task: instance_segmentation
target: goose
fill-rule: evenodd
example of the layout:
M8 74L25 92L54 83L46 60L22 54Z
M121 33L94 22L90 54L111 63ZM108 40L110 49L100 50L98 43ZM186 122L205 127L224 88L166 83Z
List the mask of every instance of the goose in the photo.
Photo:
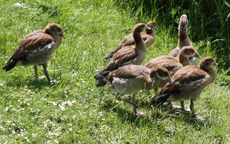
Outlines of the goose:
M49 59L50 59L52 54L60 45L62 41L62 37L65 38L62 31L62 27L58 24L54 23L51 23L46 26L44 30L41 30L35 31L27 35L23 38L11 57L3 68L3 70L8 71L15 67L16 66L29 66L34 65L35 77L38 80L37 65L42 65L44 70L44 73L46 77L49 82L51 81L47 70L47 63Z
M172 56L175 57L179 54L179 50L180 51L182 47L187 46L192 46L191 40L190 39L188 35L188 19L186 14L183 14L180 18L179 26L178 30L179 28L178 36L179 40L178 41L177 47L171 51L168 55L168 56ZM189 59L192 65L195 65L196 63L196 58L192 57L189 58Z
M134 47L130 46L125 46L127 47L123 48L114 54L110 61L105 68L96 75L93 77L97 80L105 78L108 74L109 72L114 70L122 66L130 64L136 65L140 65L144 60L146 56L146 47L142 38L141 37L141 32L145 30L146 26L144 25L146 24L140 23L136 25L133 30L133 36L136 42ZM105 85L105 83L100 83L100 80L97 85L97 87L100 87L102 85L100 84Z
M122 67L121 67L109 73L106 80L107 86L111 89L116 91L117 92L116 99L118 100L127 102L133 105L133 110L134 114L143 114L135 109L139 108L138 107L135 101L135 96L137 92L144 89L149 90L154 89L159 86L160 80L168 81L167 82L171 83L171 82L168 70L162 67L157 66L150 69L146 67L139 65L127 65ZM124 99L119 96L130 93L133 93L132 97L132 101L125 99Z
M151 100L151 104L156 105L161 105L167 101L171 102L172 101L180 101L181 103L182 108L184 111L184 101L186 100L190 100L190 109L192 113L192 116L195 117L194 106L193 108L194 102L200 95L205 87L210 84L214 81L216 77L216 73L214 69L210 66L214 65L218 65L213 59L212 57L206 57L201 60L200 65L199 67L193 65L189 65L184 67L177 71L173 77L171 77L171 80L173 84L167 83L161 91Z
M179 53L176 58L171 56L160 56L152 59L145 64L145 67L147 67L151 69L152 67L159 66L166 68L170 73L170 76L173 76L178 70L187 65L190 65L189 57L196 57L200 59L202 58L196 51L192 46L184 46ZM165 81L164 82L163 80L159 86L161 89L166 83ZM157 93L157 89L155 89L155 96Z
M153 30L152 29L156 30L157 31L158 31L156 22L152 21L149 21L146 25L146 33L142 32L141 35L142 39L143 39L146 46L146 48L147 48L154 43L155 39L155 34ZM105 57L103 57L107 60L110 60L115 53L121 49L126 47L127 46L135 45L135 41L133 35L133 33L130 34L124 38L115 50L116 51L113 51L108 55Z

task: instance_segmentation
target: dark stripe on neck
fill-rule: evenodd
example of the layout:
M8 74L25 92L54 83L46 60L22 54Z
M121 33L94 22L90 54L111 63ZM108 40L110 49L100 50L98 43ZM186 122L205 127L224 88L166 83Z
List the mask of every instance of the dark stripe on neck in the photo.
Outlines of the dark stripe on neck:
M182 31L180 31L178 35L180 40L180 41L184 41L187 37L188 36L186 32Z
M153 31L152 29L146 29L146 33L150 35L152 35Z
M141 42L142 40L141 33L139 32L134 32L133 35L134 39L136 43L137 44Z

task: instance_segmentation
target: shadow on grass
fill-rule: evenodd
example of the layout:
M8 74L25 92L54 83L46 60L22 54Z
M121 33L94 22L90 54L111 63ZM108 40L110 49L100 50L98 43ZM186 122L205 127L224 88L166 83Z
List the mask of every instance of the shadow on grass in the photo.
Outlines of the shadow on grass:
M164 105L159 108L154 108L150 106L150 102L139 101L138 106L139 106L138 110L143 112L143 109L146 113L146 114L142 116L136 115L133 114L132 110L130 110L130 108L132 109L132 105L127 109L122 108L120 105L124 104L125 102L118 103L114 100L109 99L107 100L106 100L104 106L103 104L101 108L102 108L108 111L112 111L118 115L122 119L122 123L131 123L136 126L140 127L144 125L142 124L151 126L152 124L156 124L157 122L155 121L161 121L165 119L175 119L179 121L184 121L198 130L199 130L203 127L207 128L211 126L207 120L201 121L197 118L192 118L192 114L184 111L179 108L171 108L167 105Z
M57 83L52 83L48 82L46 78L41 79L37 80L34 77L32 78L28 76L21 78L23 77L19 77L15 76L5 82L5 85L9 87L23 88L26 87L30 89L42 89L44 87L50 87L56 84Z
M162 119L168 118L172 118L180 120L178 121L183 121L191 125L198 130L199 130L203 127L209 128L210 126L211 128L211 125L208 120L206 120L200 117L193 118L191 112L185 111L180 108L172 108L168 105L162 105L161 107L157 108L155 107L151 109L154 110L158 112L159 114L159 119L164 120Z
M133 106L129 104L126 105L130 105L130 107L126 109L122 108L122 106L119 106L124 104L127 102L117 102L114 100L110 99L103 101L105 102L102 106L101 104L101 108L107 111L111 111L115 113L122 119L122 123L131 123L138 127L142 124L140 123L148 123L153 120L152 119L152 118L147 117L139 115L136 115L132 112ZM144 109L139 108L136 110L140 111Z

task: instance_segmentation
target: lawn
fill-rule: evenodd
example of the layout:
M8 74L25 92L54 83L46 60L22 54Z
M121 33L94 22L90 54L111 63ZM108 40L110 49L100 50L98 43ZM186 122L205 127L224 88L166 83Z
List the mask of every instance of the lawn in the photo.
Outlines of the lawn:
M132 105L114 100L115 92L106 87L100 88L96 88L96 82L93 77L98 71L103 69L108 62L102 58L117 47L119 43L127 34L131 33L134 26L138 23L145 23L154 19L145 18L139 19L125 10L115 6L112 1L102 0L98 1L90 0L83 0L73 1L69 0L51 1L44 2L40 0L14 1L16 0L6 1L1 0L2 5L0 7L1 11L0 18L1 27L0 36L0 60L0 65L3 67L24 36L36 30L44 29L47 24L54 22L61 25L65 36L60 47L54 52L51 59L48 64L48 69L51 80L55 81L50 84L45 78L40 80L35 80L33 67L16 67L8 72L1 71L0 76L0 143L210 143L230 143L230 107L229 103L230 99L230 92L228 87L220 85L224 72L218 77L214 83L205 88L199 99L195 102L195 113L206 120L203 122L191 118L191 115L185 114L179 110L170 110L166 108L150 108L150 100L154 95L154 91L142 91L137 94L137 103L142 111L147 113L143 116L135 116L132 112ZM158 22L158 32L156 32L156 41L147 51L147 56L143 64L144 64L152 58L162 55L167 55L172 49L176 47L178 39L177 33L172 34L169 30L178 29L172 25L168 28ZM202 57L206 56L206 50L200 49L207 45L206 41L202 40L193 44ZM39 75L43 75L43 69L39 66ZM189 106L188 100L185 106Z

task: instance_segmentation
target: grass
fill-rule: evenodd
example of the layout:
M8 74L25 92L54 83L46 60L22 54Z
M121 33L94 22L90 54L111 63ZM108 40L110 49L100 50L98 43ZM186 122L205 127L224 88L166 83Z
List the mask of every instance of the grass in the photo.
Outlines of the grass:
M0 74L0 143L167 143L230 143L229 101L230 97L228 87L220 86L220 77L217 78L216 82L207 87L196 102L195 107L196 113L206 120L203 124L196 119L192 119L190 115L183 114L179 111L170 111L164 108L160 109L150 108L149 104L149 99L153 97L154 91L143 91L137 94L137 102L141 110L146 111L146 116L136 116L132 114L132 107L128 104L114 100L114 91L110 90L106 87L100 88L96 88L93 76L108 63L102 58L115 48L117 45L127 34L131 33L135 24L141 22L146 23L151 20L143 17L140 21L137 17L131 15L126 10L122 10L109 1L105 1L80 0L76 2L67 0L65 1L50 1L44 2L39 0L33 1L1 1L1 15L0 48L1 52L0 57L0 64L3 66L25 35L35 30L42 29L49 23L54 22L58 23L63 27L65 38L61 45L54 53L48 65L48 69L51 79L58 82L49 84L46 79L35 81L33 67L17 67L6 73L2 71ZM171 34L171 31L177 27L172 26L166 27L160 24L158 29L156 41L148 50L147 56L143 64L154 57L166 54L176 46L177 42L177 34ZM207 41L201 41L193 44L203 57L206 56L206 52L201 49L207 45ZM41 66L39 68L39 75L43 74ZM19 2L21 5L14 5ZM221 76L224 77L224 71ZM185 106L188 107L188 101Z

